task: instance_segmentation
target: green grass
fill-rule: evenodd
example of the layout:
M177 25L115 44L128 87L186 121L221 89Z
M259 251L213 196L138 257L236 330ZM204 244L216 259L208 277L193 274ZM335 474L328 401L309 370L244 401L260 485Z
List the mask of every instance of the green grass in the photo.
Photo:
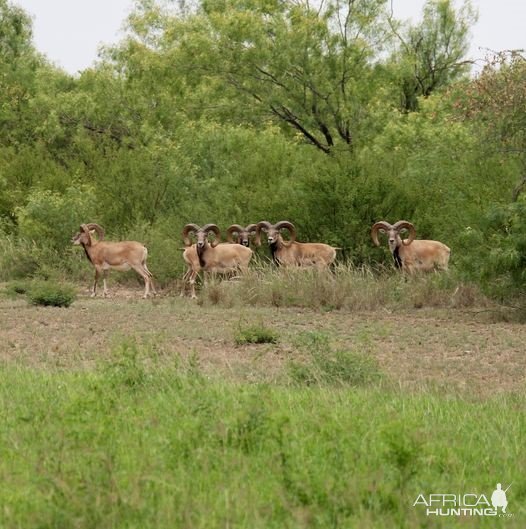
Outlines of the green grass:
M310 331L300 334L297 340L297 344L304 352L302 361L292 360L288 362L288 374L291 380L298 384L313 385L360 386L380 381L382 377L381 371L375 359L370 355L360 352L332 348L328 334Z
M191 361L161 367L133 343L123 343L114 350L111 358L91 371L46 371L10 366L1 368L0 405L0 497L2 528L207 528L256 528L340 527L344 528L445 527L524 527L526 489L525 396L509 394L484 401L428 392L410 393L371 383L354 390L352 385L327 386L319 384L307 387L284 383L277 385L240 383L204 376ZM412 506L419 492L483 492L489 495L497 482L514 483L508 495L511 520L479 519L432 518L428 520L420 508Z
M241 327L236 332L234 338L236 345L256 344L267 343L277 343L278 339L278 334L273 330L263 325L250 325Z

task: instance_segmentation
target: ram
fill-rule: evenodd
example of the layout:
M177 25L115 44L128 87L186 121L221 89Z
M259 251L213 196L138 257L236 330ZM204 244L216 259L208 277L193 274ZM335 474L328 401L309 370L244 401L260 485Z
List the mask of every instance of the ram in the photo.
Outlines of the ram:
M195 288L195 282L200 270L212 275L238 273L246 273L253 253L251 249L240 244L220 243L220 229L214 224L207 224L201 228L195 224L187 224L184 228L182 234L185 246L183 257L188 268L183 279L183 295L187 282L190 286L192 298L196 299ZM215 235L214 241L209 242L208 237L211 232ZM193 233L196 238L196 243L192 244L190 237Z
M103 296L108 295L106 281L109 270L113 269L123 271L134 269L143 279L145 283L143 298L147 298L151 289L154 295L156 293L151 274L146 263L148 253L147 249L143 244L133 241L112 242L104 241L104 229L96 223L89 223L80 225L80 230L72 239L73 244L82 246L88 259L95 269L95 277L91 295L93 298L96 294L98 279L102 273L103 279ZM92 237L92 231L97 232L98 240Z
M393 256L394 262L396 267L410 274L413 274L419 271L427 272L437 270L447 270L450 256L450 248L441 242L432 240L416 240L416 231L414 225L407 221L401 220L392 225L385 221L376 222L372 227L371 232L371 236L375 245L379 247L378 233L382 233L387 235L389 248ZM407 239L402 239L401 234L402 231L408 231L409 235Z
M257 224L256 231L256 245L261 245L261 231L265 231L273 260L278 265L287 267L296 266L313 266L319 268L326 268L334 262L338 248L322 243L301 243L295 241L296 235L296 231L295 227L291 222L285 221L281 221L273 225L267 221L262 221ZM279 231L286 228L290 234L290 241L285 241Z
M257 230L257 224L249 224L248 226L244 227L238 224L233 224L226 229L227 237L227 242L231 243L240 244L246 247L250 247L250 237L256 234Z

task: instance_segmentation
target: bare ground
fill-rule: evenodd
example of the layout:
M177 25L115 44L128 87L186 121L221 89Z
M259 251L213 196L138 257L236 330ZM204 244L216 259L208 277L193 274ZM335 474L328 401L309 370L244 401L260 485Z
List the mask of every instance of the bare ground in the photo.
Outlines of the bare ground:
M400 312L325 312L293 308L247 307L241 309L218 306L200 306L194 301L171 296L143 301L138 292L120 289L109 299L81 297L68 309L30 306L24 299L0 299L0 362L49 369L84 369L94 367L124 341L130 339L146 346L146 350L158 360L169 363L193 355L204 372L246 380L276 381L287 361L298 356L298 336L307 331L319 331L330 335L334 347L361 351L374 356L389 379L405 387L431 386L481 395L524 389L526 373L526 325L503 322L491 323L482 311L422 309ZM278 344L235 346L234 335L239 328L253 323L262 324L278 332Z

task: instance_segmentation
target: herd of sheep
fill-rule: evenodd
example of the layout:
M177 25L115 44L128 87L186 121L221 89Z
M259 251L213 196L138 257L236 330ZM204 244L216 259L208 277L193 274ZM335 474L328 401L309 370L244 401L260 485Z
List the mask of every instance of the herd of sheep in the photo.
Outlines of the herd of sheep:
M221 243L221 232L216 224L207 224L202 227L195 224L187 224L182 232L184 244L183 258L187 266L187 270L183 277L183 293L186 285L190 286L192 299L196 297L195 283L200 271L215 274L246 273L253 254L249 244L253 236L255 246L261 246L261 232L265 232L273 261L282 267L306 267L327 268L334 262L338 248L322 243L302 243L296 241L296 228L291 222L281 221L273 225L268 220L243 227L235 223L227 229L227 242ZM104 240L104 229L94 222L80 225L80 230L72 239L73 244L82 246L88 259L95 269L95 277L91 295L95 297L99 276L103 276L104 296L108 293L106 279L110 269L125 271L133 268L145 281L144 298L156 293L151 274L146 263L148 252L143 244L133 241L110 242ZM376 222L372 227L371 236L374 244L379 246L378 233L387 234L389 248L397 267L410 274L420 271L447 270L451 250L441 242L429 240L415 240L416 230L410 222L401 220L392 225L385 221ZM281 230L289 231L289 241L282 237ZM401 234L405 230L409 232L408 239L402 239ZM213 233L213 240L208 240ZM193 244L191 237L196 239ZM97 232L97 238L92 237Z

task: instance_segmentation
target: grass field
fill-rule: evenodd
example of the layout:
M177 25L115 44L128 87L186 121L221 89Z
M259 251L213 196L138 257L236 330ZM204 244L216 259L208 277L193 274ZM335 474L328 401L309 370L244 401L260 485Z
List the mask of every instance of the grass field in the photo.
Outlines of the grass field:
M197 528L340 527L344 528L449 527L525 527L526 521L525 325L506 321L475 296L470 304L455 302L456 288L429 295L427 284L409 297L382 298L374 311L373 295L343 299L337 311L330 295L322 306L287 306L290 300L253 291L238 303L240 285L207 286L198 303L171 295L143 301L139 290L114 288L112 299L80 297L68 308L30 306L21 296L0 298L1 421L0 426L1 528ZM489 499L498 481L508 487L509 517L427 517L423 505L412 506L420 493L485 494Z

